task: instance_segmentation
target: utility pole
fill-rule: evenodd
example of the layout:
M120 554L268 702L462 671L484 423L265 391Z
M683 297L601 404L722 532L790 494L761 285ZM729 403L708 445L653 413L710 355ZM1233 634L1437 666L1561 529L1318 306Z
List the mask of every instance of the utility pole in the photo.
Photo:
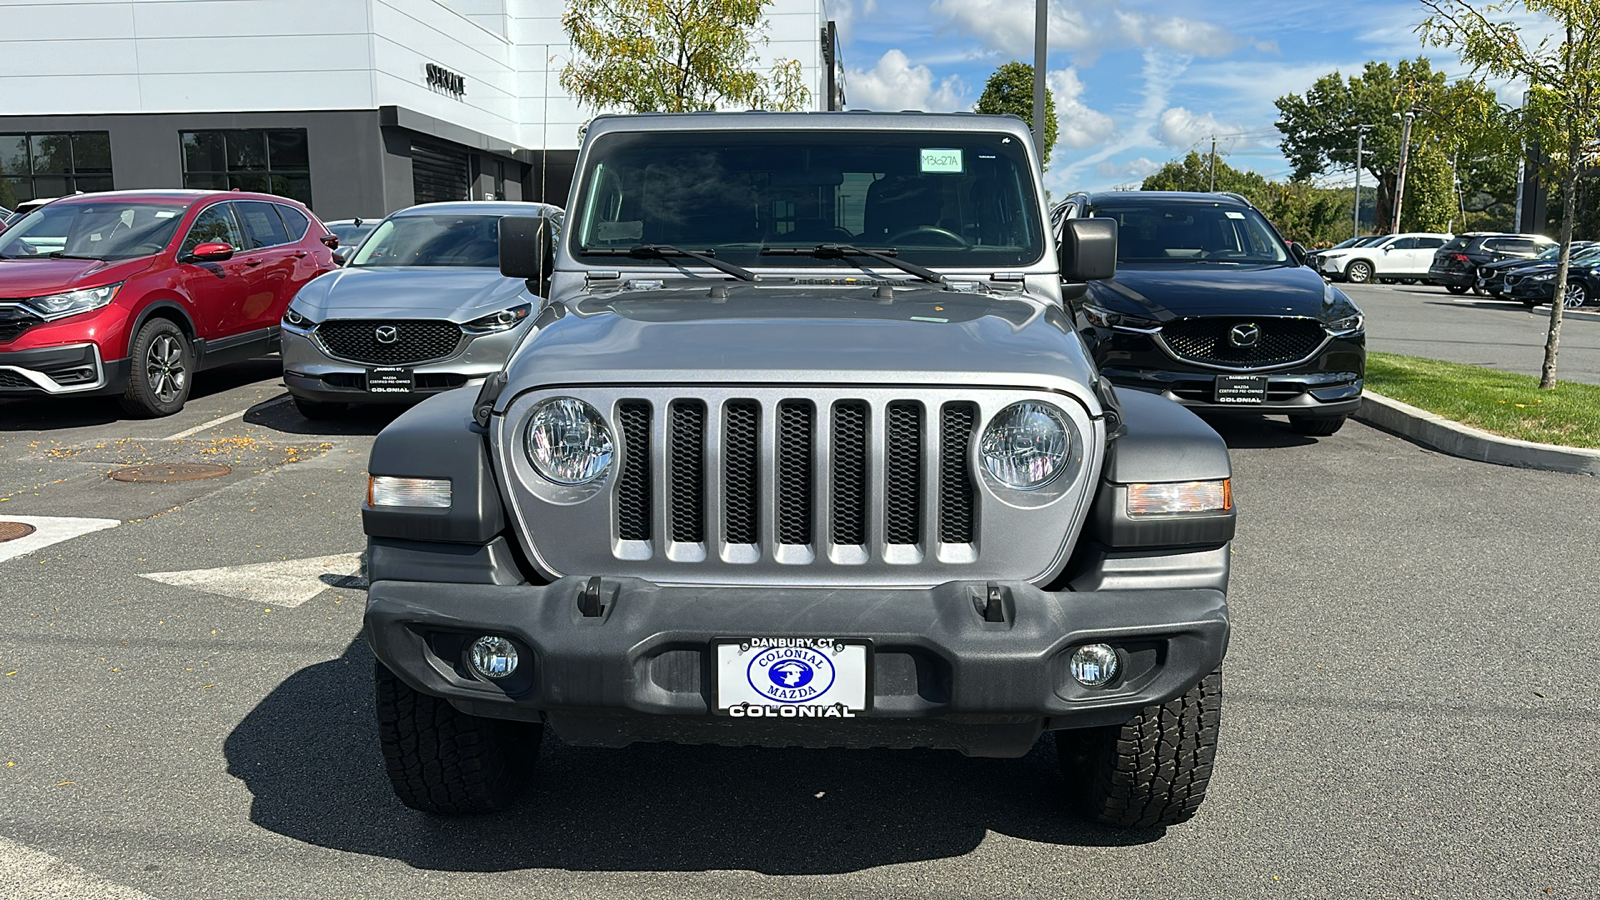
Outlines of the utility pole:
M1355 197L1353 205L1353 237L1360 237L1361 174L1362 168L1364 131L1376 126L1368 124L1359 124L1351 127L1358 132L1355 165Z
M1209 171L1209 179L1208 192L1215 192L1215 186L1216 148L1217 140L1216 135L1211 136L1211 149Z
M1401 229L1401 216L1403 209L1404 194L1410 146L1410 135L1413 121L1417 112L1413 109L1409 109L1404 115L1393 219L1390 234L1399 233Z
M1035 0L1036 6L1034 67L1034 92L1032 122L1032 129L1035 146L1042 164L1046 149L1044 145L1045 134L1047 48L1048 0Z

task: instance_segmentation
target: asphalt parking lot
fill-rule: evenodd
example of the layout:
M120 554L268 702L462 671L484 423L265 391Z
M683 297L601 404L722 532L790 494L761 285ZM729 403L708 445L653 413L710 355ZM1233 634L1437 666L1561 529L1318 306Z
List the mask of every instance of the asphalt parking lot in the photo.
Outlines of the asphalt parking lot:
M1600 610L1594 603L1600 479L1489 466L1441 456L1353 422L1333 438L1300 438L1279 421L1217 420L1233 451L1241 516L1231 598L1235 629L1226 669L1223 740L1209 802L1192 822L1165 832L1119 833L1086 825L1067 812L1048 739L1022 760L969 760L954 754L737 749L644 745L622 750L573 749L547 737L533 790L510 813L457 820L436 820L401 808L386 785L372 724L370 658L359 636L363 591L355 570L366 450L390 413L365 409L331 426L298 418L269 359L199 376L197 397L178 417L124 421L112 403L0 402L0 519L63 517L106 520L97 530L12 558L0 547L0 897L191 898L474 896L629 897L969 896L1202 897L1599 897ZM1368 310L1372 347L1428 355L1438 346L1466 356L1523 353L1525 311L1459 301L1436 289L1365 287L1350 291ZM226 464L223 476L163 485L108 480L113 467ZM1569 319L1563 373L1600 372L1596 316Z

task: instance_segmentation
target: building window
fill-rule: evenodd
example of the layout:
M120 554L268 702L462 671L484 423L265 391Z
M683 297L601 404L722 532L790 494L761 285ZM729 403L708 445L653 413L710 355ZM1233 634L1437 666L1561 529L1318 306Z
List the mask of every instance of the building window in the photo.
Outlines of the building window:
M310 206L312 202L310 182L307 131L303 129L275 129L180 132L184 169L184 186L193 189L254 191L288 197Z
M110 191L113 187L109 132L18 133L0 134L0 205L12 209L20 202L41 198L51 198L78 192Z

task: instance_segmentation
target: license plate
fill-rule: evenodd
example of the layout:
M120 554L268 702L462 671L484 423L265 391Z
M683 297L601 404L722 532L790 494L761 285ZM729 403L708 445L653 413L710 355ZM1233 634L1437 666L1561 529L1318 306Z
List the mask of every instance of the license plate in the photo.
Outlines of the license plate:
M411 393L414 389L414 375L411 369L403 367L374 367L367 370L367 390L372 393Z
M1268 376L1217 375L1215 379L1215 402L1227 404L1261 404L1267 400Z
M850 718L867 709L871 652L867 642L828 638L761 638L724 639L715 643L717 709L733 717L766 718Z

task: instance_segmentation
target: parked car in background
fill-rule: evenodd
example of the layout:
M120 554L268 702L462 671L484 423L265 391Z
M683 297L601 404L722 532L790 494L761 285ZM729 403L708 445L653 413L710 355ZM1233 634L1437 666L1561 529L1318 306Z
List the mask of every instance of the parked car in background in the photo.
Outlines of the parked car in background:
M1452 235L1432 233L1403 233L1383 236L1357 246L1324 252L1317 257L1318 270L1332 280L1360 284L1376 281L1408 281L1425 278L1435 253L1451 239Z
M1117 273L1110 281L1091 282L1083 299L1071 302L1077 326L1102 373L1116 385L1158 393L1191 407L1285 415L1296 432L1331 436L1360 404L1365 358L1364 313L1341 291L1301 265L1266 219L1244 199L1235 195L1138 191L1073 195L1059 204L1052 218L1058 227L1074 217L1114 218L1119 225Z
M367 218L357 217L352 219L325 221L325 225L339 240L339 245L336 251L336 261L343 265L352 257L361 244L381 222L382 218Z
M368 236L346 266L300 293L283 318L285 383L301 414L314 420L339 415L351 403L414 403L432 394L476 382L499 370L523 334L541 299L530 293L524 281L499 274L498 220L506 216L557 218L558 207L535 203L474 201L417 205L389 216Z
M9 220L13 214L14 211L0 205L0 232L4 231Z
M1307 265L1315 269L1319 268L1316 261L1322 254L1365 245L1384 239L1387 235L1367 235L1346 239L1329 247L1307 251Z
M1456 236L1436 252L1427 273L1429 282L1445 287L1450 293L1461 294L1477 287L1478 268L1487 264L1510 259L1531 259L1555 244L1551 239L1539 235L1486 232L1475 232Z
M120 395L124 408L137 415L162 416L178 412L190 394L193 372L277 350L280 318L299 288L333 267L330 235L303 205L281 197L241 192L151 191L85 194L57 200L26 215L0 235L0 349L0 395Z
M1552 301L1559 265L1559 257L1511 270L1504 277L1504 289L1508 298L1519 301L1529 308ZM1564 303L1565 308L1573 309L1600 302L1600 245L1592 245L1571 254Z
M1544 250L1532 259L1513 258L1478 266L1477 277L1474 287L1480 292L1501 299L1505 299L1506 279L1510 272L1545 262L1558 263L1560 252L1560 244L1555 244ZM1591 242L1573 241L1571 246L1574 256L1592 244Z

